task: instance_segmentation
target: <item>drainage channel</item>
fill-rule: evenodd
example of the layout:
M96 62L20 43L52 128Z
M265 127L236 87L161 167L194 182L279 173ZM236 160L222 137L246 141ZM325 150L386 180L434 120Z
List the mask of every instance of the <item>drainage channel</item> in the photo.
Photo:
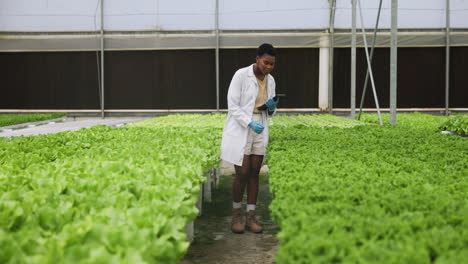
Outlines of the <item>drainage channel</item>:
M231 232L230 227L232 204L231 196L232 176L220 176L215 188L211 188L211 202L203 202L203 207L202 214L194 221L194 236L190 247L184 259L180 264L213 264L217 263L248 264L269 264L274 263L274 257L279 244L276 235L279 230L277 226L272 222L268 207L272 199L269 193L268 177L267 174L261 174L259 195L256 213L260 222L264 229L263 233L255 234L248 231L242 234L235 234Z

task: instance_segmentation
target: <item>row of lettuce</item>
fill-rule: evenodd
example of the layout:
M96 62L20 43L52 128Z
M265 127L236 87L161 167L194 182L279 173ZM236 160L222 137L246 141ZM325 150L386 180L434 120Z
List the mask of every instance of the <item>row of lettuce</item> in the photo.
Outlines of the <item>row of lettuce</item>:
M274 119L282 126L298 125L313 126L343 126L356 125L357 123L334 116L330 115L294 115L292 116L276 116ZM175 118L170 118L165 121L157 122L167 126L171 126L173 121L176 126L187 126L185 125L200 127L222 127L223 122L220 122L220 117L225 117L222 115L215 115L219 118L212 118L208 115L202 118L202 117L195 115L196 118L194 119L192 115L187 115L183 116L179 115L174 115ZM45 120L57 118L65 116L65 113L34 113L32 114L0 114L0 127L8 126L18 124ZM448 118L443 119L438 127L439 130L453 131L460 135L468 135L468 114L456 114ZM199 118L203 121L209 121L196 124L191 124L201 120L196 119ZM155 124L155 121L146 121Z
M271 142L268 153L270 190L275 198L270 207L274 221L280 225L281 230L278 235L281 243L275 263L464 263L468 258L468 147L468 141L461 137L442 135L436 129L445 118L415 113L398 115L396 126L389 125L381 126L374 124L378 122L377 115L364 115L362 119L367 124L345 128L340 127L274 126L271 131Z
M188 247L184 226L195 218L198 212L196 206L202 175L210 168L217 166L219 153L220 128L186 124L183 117L172 116L126 127L116 128L101 126L70 132L38 136L0 139L0 263L176 263L186 251ZM200 115L189 119L212 121L223 120L223 115L204 116Z
M443 121L439 127L440 130L445 131L452 131L460 135L468 135L468 114L460 114L453 116Z
M65 116L65 113L59 113L61 112L57 113L43 113L21 114L0 114L0 127L10 126L13 125L31 122L35 122L40 121L53 119L60 118Z

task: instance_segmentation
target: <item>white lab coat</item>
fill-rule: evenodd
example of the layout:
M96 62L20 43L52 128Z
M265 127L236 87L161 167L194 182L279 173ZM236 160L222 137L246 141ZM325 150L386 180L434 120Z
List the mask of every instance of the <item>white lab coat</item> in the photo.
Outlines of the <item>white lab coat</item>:
M221 159L239 166L242 166L245 145L247 140L248 129L252 129L247 125L251 122L258 91L258 84L254 73L253 64L247 67L239 69L234 75L229 87L228 94L228 113L223 132L221 148ZM269 73L267 76L267 97L271 98L275 96L275 80ZM264 147L266 148L268 144L269 134L266 110L262 112L262 117L265 128L263 131Z

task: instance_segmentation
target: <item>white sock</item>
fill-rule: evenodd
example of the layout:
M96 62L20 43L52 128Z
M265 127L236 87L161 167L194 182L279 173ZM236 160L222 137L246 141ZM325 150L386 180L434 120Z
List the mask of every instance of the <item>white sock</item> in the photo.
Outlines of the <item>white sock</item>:
M254 204L247 204L247 212L250 211L254 211L256 207L256 205Z
M238 209L242 207L242 202L233 202L233 207L234 209Z

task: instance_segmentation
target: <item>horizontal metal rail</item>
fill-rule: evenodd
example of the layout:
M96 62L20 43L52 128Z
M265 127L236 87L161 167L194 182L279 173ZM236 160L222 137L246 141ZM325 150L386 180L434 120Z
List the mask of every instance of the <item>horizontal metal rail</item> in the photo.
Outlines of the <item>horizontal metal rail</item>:
M105 31L104 36L106 43L106 51L133 50L181 50L214 49L216 45L216 35L214 31L174 32L173 33L152 31L146 32L111 32ZM44 52L67 51L94 51L99 49L95 44L100 37L99 33L93 32L63 32L59 33L47 32L41 32L28 34L16 32L0 32L0 52ZM275 43L275 47L286 48L327 48L320 39L329 35L325 32L320 31L292 31L247 31L231 32L219 31L221 49L232 48L256 48L259 41ZM399 29L398 35L399 47L446 47L446 34L445 29L434 29L430 31L406 31ZM468 28L461 31L450 30L449 34L451 41L451 47L468 46ZM335 47L343 48L351 47L351 32L345 31L334 32ZM377 33L379 40L375 47L390 47L390 31L380 31ZM371 40L373 32L368 32L365 37ZM363 47L362 40L357 40L357 47Z
M113 110L105 110L106 113L207 113L216 112L216 109L172 109L168 110L164 109L115 109ZM99 113L102 111L98 109L0 109L0 113L39 113L62 112L69 113L73 112L78 113ZM291 112L324 112L319 108L284 108L280 109L276 109L278 113ZM446 108L397 108L397 111L445 111ZM352 110L349 108L334 108L333 111L336 112L348 112ZM450 111L468 111L468 108L449 108ZM378 110L375 108L363 108L363 111L372 112ZM391 110L388 108L381 108L380 110L385 112L389 112ZM227 112L227 109L220 109L220 112Z

